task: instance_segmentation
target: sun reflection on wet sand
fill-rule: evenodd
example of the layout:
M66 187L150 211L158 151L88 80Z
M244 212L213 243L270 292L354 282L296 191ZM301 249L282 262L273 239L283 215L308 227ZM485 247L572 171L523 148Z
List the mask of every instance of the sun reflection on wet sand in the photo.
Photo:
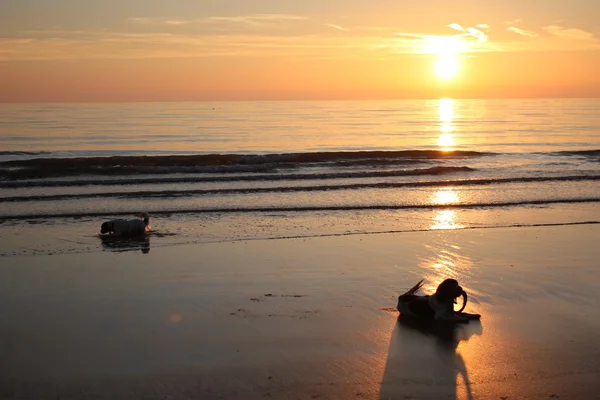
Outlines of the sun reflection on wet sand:
M446 230L459 229L464 228L464 225L458 222L458 218L457 213L453 210L442 210L437 212L434 218L434 223L430 226L430 230Z
M428 255L421 257L419 265L423 272L422 276L426 280L422 290L424 294L430 294L434 292L442 281L449 278L457 279L464 288L468 291L469 281L473 273L474 263L472 259L463 255L463 249L453 243L450 237L440 233L438 240L431 244L426 246Z

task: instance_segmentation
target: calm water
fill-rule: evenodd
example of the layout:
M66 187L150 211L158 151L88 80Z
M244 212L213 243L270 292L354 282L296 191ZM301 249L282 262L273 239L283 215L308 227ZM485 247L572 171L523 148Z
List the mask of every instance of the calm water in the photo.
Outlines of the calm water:
M266 102L0 105L0 255L107 250L125 250L180 243L395 231L600 222L600 99L518 100L440 100L420 101L318 102ZM101 221L143 211L150 212L155 233L141 242L101 242L97 235ZM45 232L47 242L32 244L22 239L33 232Z

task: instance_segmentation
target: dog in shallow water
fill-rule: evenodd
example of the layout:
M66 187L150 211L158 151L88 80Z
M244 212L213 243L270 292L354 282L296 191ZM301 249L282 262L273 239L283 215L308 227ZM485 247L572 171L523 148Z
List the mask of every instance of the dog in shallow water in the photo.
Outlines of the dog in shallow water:
M470 320L478 320L482 317L478 314L470 314L462 312L466 306L468 297L466 293L456 280L452 279L445 279L438 287L436 291L433 295L418 295L414 294L422 287L423 279L405 293L399 296L397 308L400 314L430 320L454 322L467 322ZM454 311L454 305L458 297L462 297L463 301L462 308L458 311Z
M119 219L104 222L101 226L101 234L111 234L117 236L140 236L151 230L149 223L149 215L146 213L141 214L139 219L133 219L129 220Z

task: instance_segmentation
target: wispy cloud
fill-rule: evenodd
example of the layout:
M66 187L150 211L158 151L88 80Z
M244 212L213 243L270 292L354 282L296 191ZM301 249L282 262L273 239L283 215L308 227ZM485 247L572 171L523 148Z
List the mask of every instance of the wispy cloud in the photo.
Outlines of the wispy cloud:
M165 25L185 25L207 23L230 23L252 25L259 25L267 23L271 23L287 21L299 21L308 19L308 17L304 16L289 14L249 14L251 15L235 16L214 16L198 19L177 19L157 18L135 17L128 18L130 22L140 24Z
M565 28L560 26L554 25L553 25L542 28L547 32L552 35L559 38L573 40L585 40L583 41L592 40L597 40L594 35L595 34L580 29L570 28Z
M507 31L513 32L520 35L530 37L537 37L540 35L534 32L530 31L529 31L512 26L511 26L507 28Z
M455 30L460 31L462 32L464 29L461 25L454 23L450 23L452 24L446 25L450 28Z
M290 56L306 58L352 58L373 57L373 45L379 42L382 38L369 36L349 39L338 35L325 36L309 35L290 36L237 34L221 35L189 35L170 33L132 33L101 31L38 30L22 32L23 38L0 38L0 60L62 60L85 59L132 59L198 57L263 56Z
M460 33L452 35L433 35L405 32L396 32L397 39L393 42L388 43L387 46L393 49L395 44L397 46L395 52L407 52L423 54L436 54L449 53L456 54L483 51L494 51L494 46L488 43L488 36L482 31L478 29L470 27L463 27L455 22L447 26Z
M128 19L131 23L140 24L165 25L185 25L204 22L207 20L205 19L190 19L186 20L182 19L175 19L153 18L136 17L132 17Z
M208 21L218 22L222 22L237 23L254 25L259 24L286 21L291 21L306 20L307 17L298 15L286 14L251 14L253 15L239 16L231 16L227 17L219 16L208 17Z
M464 53L510 51L583 51L600 49L600 39L584 30L553 25L547 26L538 34L511 25L507 29L514 34L514 40L504 41L489 39L487 30L479 24L474 27L465 27L457 23L448 24L449 35L435 35L416 32L398 32L389 27L354 27L350 33L342 35L335 31L350 31L346 27L333 24L315 24L313 20L296 30L266 29L213 29L211 22L206 29L180 29L176 26L192 23L197 20L160 19L161 28L151 27L145 29L138 27L133 31L85 30L34 30L15 32L6 37L0 36L0 60L122 59L194 57L265 56L271 57L288 56L307 58L385 58L400 54L441 54L445 52ZM284 18L279 14L258 14L253 17L259 21L285 21L288 16ZM156 20L137 18L131 22L143 24L160 23ZM529 37L523 41L519 36Z
M456 23L452 23L446 26L450 28L463 33L460 36L474 37L478 41L483 43L488 41L488 35L481 30L473 27L467 27L465 28L460 25Z
M342 27L342 26L334 24L325 24L328 26L335 29L346 32L349 31L350 31L350 29Z

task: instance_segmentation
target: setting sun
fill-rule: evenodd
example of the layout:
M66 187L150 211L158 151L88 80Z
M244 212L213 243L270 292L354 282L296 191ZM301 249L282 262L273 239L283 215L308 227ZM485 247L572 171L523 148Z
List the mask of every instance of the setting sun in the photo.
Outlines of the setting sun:
M460 69L460 65L458 59L454 56L444 56L437 59L434 64L434 70L435 74L439 79L444 80L448 80L452 79L456 77Z

